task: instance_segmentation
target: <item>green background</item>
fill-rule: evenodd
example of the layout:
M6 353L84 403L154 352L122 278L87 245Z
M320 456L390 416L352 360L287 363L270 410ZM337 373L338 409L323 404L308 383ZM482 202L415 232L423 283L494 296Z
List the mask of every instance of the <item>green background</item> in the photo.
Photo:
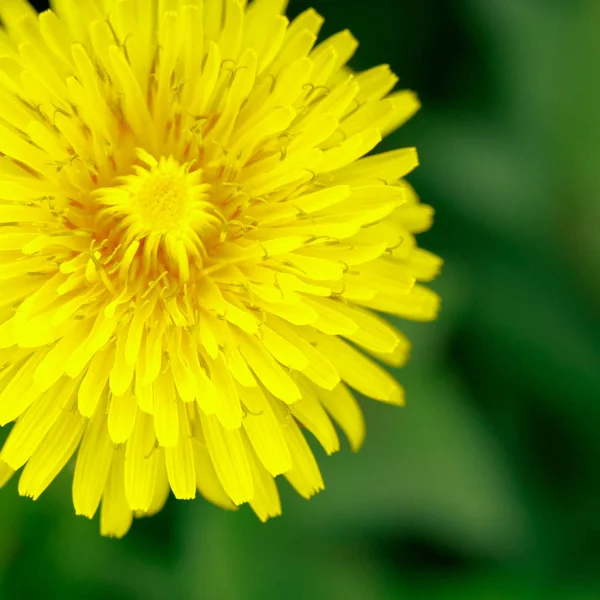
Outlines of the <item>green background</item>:
M434 287L444 296L441 317L435 324L401 324L415 343L410 365L395 373L407 389L408 405L405 410L363 401L369 427L364 448L355 456L347 447L329 459L316 449L328 489L307 503L281 482L284 516L261 525L247 507L231 514L201 501L169 502L159 517L137 521L124 541L101 539L96 522L73 516L70 494L71 475L64 472L36 504L17 496L15 480L0 492L0 598L221 599L302 598L488 600L592 600L600 598L600 479L598 475L600 414L600 1L584 0L291 0L291 16L311 5L327 18L324 35L349 27L362 43L351 65L358 69L389 62L404 86L418 91L425 106L415 119L384 142L385 149L416 144L422 164L411 180L424 200L437 208L436 225L420 242L444 257L446 268Z

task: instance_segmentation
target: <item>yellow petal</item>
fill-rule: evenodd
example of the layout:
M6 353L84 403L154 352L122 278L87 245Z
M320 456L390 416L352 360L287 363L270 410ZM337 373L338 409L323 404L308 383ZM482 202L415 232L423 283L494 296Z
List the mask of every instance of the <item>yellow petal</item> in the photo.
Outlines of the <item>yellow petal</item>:
M307 382L301 382L302 399L290 406L292 413L296 419L314 435L324 448L327 454L331 454L339 450L339 440L334 427L311 387Z
M259 340L252 336L238 334L236 338L239 344L240 350L250 367L268 390L275 396L287 403L291 403L300 398L300 393L297 386L293 380L276 361Z
M249 501L253 497L254 487L252 476L241 436L239 430L228 430L222 427L215 416L209 415L204 415L200 412L201 423L209 455L218 478L224 490L234 504L239 505Z
M371 398L393 404L404 405L404 394L403 390L394 378L388 373L363 354L339 338L306 332L307 337L315 343L318 349L328 355L343 380L353 388Z
M239 399L238 390L225 362L221 357L210 364L211 381L218 391L219 399L219 405L216 411L217 416L221 425L228 429L237 429L241 426L242 410Z
M132 383L134 374L134 365L127 362L126 353L128 331L130 327L125 327L124 331L117 337L117 341L115 353L115 358L109 379L109 384L112 394L116 396L120 396L126 393Z
M161 446L173 446L177 445L179 434L179 428L178 405L175 387L171 374L167 373L161 373L154 384L154 427L156 434L156 438Z
M249 503L252 508L261 521L264 522L271 518L281 514L281 504L276 484L273 478L257 458L247 438L244 436L245 446L254 483L254 494Z
M60 416L66 399L70 398L75 388L76 382L70 379L68 383L64 381L57 384L35 401L13 427L2 449L2 459L14 469L18 469L26 463L44 439L46 435Z
M305 376L318 385L327 389L332 389L337 385L340 380L339 376L335 368L325 355L320 352L303 338L303 333L304 329L291 326L281 320L272 318L268 321L276 331L277 331L296 347L308 359L308 364L302 371Z
M136 513L136 516L151 516L159 512L164 506L169 496L171 488L169 483L165 461L165 455L166 449L159 448L155 451L159 454L158 461L158 465L155 489L152 501L148 510L142 513Z
M36 385L32 385L33 374L38 365L45 356L45 352L41 350L25 357L10 367L2 379L4 386L0 388L0 425L4 425L9 422L15 419L27 409L43 392Z
M365 426L363 414L358 403L352 394L344 384L341 383L332 390L324 390L320 389L316 390L320 401L327 410L343 430L347 437L353 450L358 451L362 444L365 436Z
M124 484L125 478L125 469L123 452L117 451L114 456L109 474L102 498L101 514L100 519L100 530L102 535L119 538L123 537L127 533L131 526L133 514L126 496Z
M180 424L181 432L176 446L164 448L167 474L170 486L176 498L181 499L193 499L196 494L196 480L195 465L191 438L185 434L184 420L187 418L181 410L180 415Z
M233 503L225 491L215 471L213 464L206 447L198 441L192 441L192 445L194 456L196 479L196 485L199 492L205 499L222 508L229 510L233 510L237 508Z
M280 335L274 330L265 325L261 329L262 336L261 340L265 347L273 356L280 363L287 367L298 370L303 370L307 368L309 363L307 357L303 354L301 350L288 339Z
M390 184L405 176L418 166L418 157L415 148L404 148L367 157L336 171L333 175L333 182L338 183L367 185L384 181Z
M130 393L126 393L121 396L111 396L108 411L108 421L107 425L110 438L115 444L125 443L129 438L133 430L136 418L138 405L134 394Z
M4 461L0 459L0 488L4 486L10 479L14 473L14 469L8 466Z
M20 478L18 488L21 495L37 499L65 466L79 444L85 428L85 421L76 411L70 412L63 412L27 463Z
M246 413L243 420L243 427L256 454L269 473L274 476L287 472L292 468L291 458L285 437L269 403L260 388L240 389L242 401L245 407Z
M156 451L156 440L152 418L144 413L138 411L133 431L126 444L124 472L124 488L127 501L131 510L145 512L149 510L154 494L157 479L159 455Z
M349 307L342 304L340 307L340 311L351 319L357 324L358 328L353 333L343 336L356 344L368 350L385 354L392 354L401 343L405 341L403 337L392 325L385 320L370 311L364 310L357 307Z
M309 498L324 488L324 483L318 465L310 448L298 426L283 404L275 400L270 403L285 435L292 460L292 469L286 472L285 476L297 492L305 498Z
M115 447L108 433L106 417L103 407L99 407L87 425L78 453L75 468L72 493L74 506L76 514L92 518L96 512L105 489L111 468Z

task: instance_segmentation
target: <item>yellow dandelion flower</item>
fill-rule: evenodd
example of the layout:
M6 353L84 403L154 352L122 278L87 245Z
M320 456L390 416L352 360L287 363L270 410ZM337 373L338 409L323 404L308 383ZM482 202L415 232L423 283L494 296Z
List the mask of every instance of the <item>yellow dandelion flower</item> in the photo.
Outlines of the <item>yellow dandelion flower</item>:
M310 497L324 485L301 426L312 433L329 454L339 449L334 420L357 449L364 436L363 417L350 389L382 402L403 405L403 389L374 359L399 367L409 351L406 339L373 310L420 321L436 317L438 297L417 282L434 278L441 260L416 246L414 234L429 228L432 215L402 178L418 164L414 148L363 157L419 108L412 92L391 92L397 80L386 65L353 75L345 66L358 44L347 30L315 45L322 18L310 9L290 23L284 15L286 0L52 0L53 10L38 15L25 0L0 1L0 39L0 426L14 423L0 455L0 485L22 466L18 491L36 500L74 455L73 501L76 513L91 518L99 509L102 534L124 536L134 517L159 512L170 492L184 500L199 494L225 509L248 503L262 521L281 512L275 477L283 474L300 495Z

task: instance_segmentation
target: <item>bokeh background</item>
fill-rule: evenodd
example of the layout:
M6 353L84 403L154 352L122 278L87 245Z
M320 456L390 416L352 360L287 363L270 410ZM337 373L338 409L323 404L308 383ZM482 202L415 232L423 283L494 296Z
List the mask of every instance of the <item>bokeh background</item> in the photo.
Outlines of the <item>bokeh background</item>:
M363 449L355 456L348 448L328 459L316 448L328 489L307 503L281 482L284 516L262 526L247 507L231 514L201 501L169 503L158 517L137 522L122 542L99 538L98 523L73 516L70 495L71 474L64 473L36 504L17 496L15 480L0 492L0 598L148 600L309 598L463 600L595 600L600 598L600 326L600 2L592 0L291 0L291 16L311 5L327 18L324 35L349 27L362 43L352 65L356 70L389 62L404 86L418 91L425 106L415 119L385 141L384 148L418 145L422 165L411 179L424 200L437 208L436 228L421 237L422 244L446 258L443 275L434 286L444 296L441 317L435 324L402 324L415 343L408 367L394 373L408 390L408 406L403 410L364 401L369 431Z

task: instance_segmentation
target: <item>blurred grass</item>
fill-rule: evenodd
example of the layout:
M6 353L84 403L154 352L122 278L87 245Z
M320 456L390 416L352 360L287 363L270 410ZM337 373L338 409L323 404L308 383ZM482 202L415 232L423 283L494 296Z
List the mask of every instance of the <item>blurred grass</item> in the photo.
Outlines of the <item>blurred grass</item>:
M187 503L170 501L159 517L137 523L122 542L99 538L96 523L72 516L69 473L65 473L36 504L18 497L14 481L0 495L0 598L183 599L313 598L460 600L593 600L600 597L600 496L598 426L600 422L600 191L599 44L600 8L596 0L369 0L291 0L291 15L311 5L326 17L325 35L349 27L362 43L352 65L359 70L388 61L405 86L418 90L425 107L413 121L385 141L383 147L418 145L422 165L412 179L423 199L437 208L436 226L421 241L446 259L444 273L436 285L444 300L442 315L436 324L401 324L415 343L411 364L395 373L407 389L408 405L404 411L364 401L369 430L364 448L355 456L347 449L328 459L317 449L328 489L308 503L281 484L285 515L262 526L247 509L228 514L199 500Z

